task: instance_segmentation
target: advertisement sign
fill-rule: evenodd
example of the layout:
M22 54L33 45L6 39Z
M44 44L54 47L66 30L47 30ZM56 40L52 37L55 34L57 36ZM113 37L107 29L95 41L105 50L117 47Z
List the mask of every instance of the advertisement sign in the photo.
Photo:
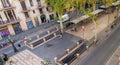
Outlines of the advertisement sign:
M27 22L28 29L29 28L30 29L34 27L32 21L33 20Z

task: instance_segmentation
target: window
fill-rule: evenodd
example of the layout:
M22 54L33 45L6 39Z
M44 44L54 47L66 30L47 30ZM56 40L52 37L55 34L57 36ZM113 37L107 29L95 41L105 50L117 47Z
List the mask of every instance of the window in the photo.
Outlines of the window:
M26 18L29 18L29 16L28 12L26 12L24 13Z
M10 7L10 5L9 0L1 0L3 5L3 7Z
M0 24L3 24L4 23L1 16L0 17Z
M39 9L40 14L42 14L43 13L42 9Z
M41 6L41 1L39 0L37 0L38 6Z
M33 10L33 13L35 13L35 10Z
M23 9L23 10L27 10L27 8L24 1L21 1L20 3Z
M33 1L31 0L29 0L31 6L33 6Z

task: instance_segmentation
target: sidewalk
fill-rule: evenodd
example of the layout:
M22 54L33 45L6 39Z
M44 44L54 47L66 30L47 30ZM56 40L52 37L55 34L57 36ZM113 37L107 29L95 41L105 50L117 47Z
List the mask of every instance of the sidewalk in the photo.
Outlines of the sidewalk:
M58 24L55 24L57 23L53 21L49 23L44 23L37 27L26 31L12 37L16 40L15 45L17 48L17 44L21 44L21 46L25 46L24 42L22 42L24 41L19 38L22 36L26 36L27 39L35 36L38 34L42 34L41 33L49 30L50 29L58 26ZM10 49L12 49L12 48L11 44L10 46L5 47L1 49L0 50L1 53L0 54L4 53L5 52L9 53L14 51Z
M83 31L81 31L81 25L77 25L77 32L71 31L70 29L66 31L68 33L82 38L84 37L85 40L89 40L94 37L94 26L95 26L93 22L91 21L87 21L84 25L85 28L84 35L83 37ZM106 14L104 15L103 15L97 19L97 21L99 25L97 26L97 30L95 31L97 31L97 35L101 36L98 34L100 32L105 28L107 28L108 24L108 15ZM110 13L112 14L108 14L110 15L109 20L109 24L111 24L115 19L114 20L115 15L114 14L116 13ZM106 34L106 32L102 33L105 34ZM87 22L88 22L88 23L87 24ZM103 36L104 36L104 35L103 34Z
M120 45L118 48L110 58L107 62L106 65L119 65L120 61L119 59L120 57Z
M40 33L49 28L53 26L57 25L55 21L51 21L50 23L44 23L40 25L39 26L26 31L21 33L14 36L13 37L14 39L18 41L19 39L20 41L20 37L23 36L31 37L35 35L36 34Z
M81 30L81 26L76 27L78 28L78 31L76 32L70 31L72 30L67 30L65 34L64 34L62 38L57 38L47 43L48 44L52 45L49 47L48 48L45 44L33 50L29 49L28 47L24 46L23 50L26 49L30 50L30 51L38 56L43 59L47 58L51 60L50 61L54 64L52 65L56 65L54 63L54 57L59 57L65 53L66 53L65 50L68 49L73 48L73 46L75 46L77 41L81 39L82 38L83 38L82 32L83 33ZM91 23L88 24L85 24L85 39L88 40L89 40L94 37L94 31L93 33L94 27L94 26L93 22L87 21ZM107 27L107 16L106 14L104 15L100 17L99 17L97 21L99 22L99 26L97 28L97 33L101 32L103 29ZM114 20L114 16L113 13L111 14L110 15L110 22L111 24ZM6 52L12 49L11 45L10 47L5 50L2 50L1 53ZM103 33L102 36L104 36L103 34L105 33ZM107 34L106 31L105 34ZM38 29L39 31L39 28Z

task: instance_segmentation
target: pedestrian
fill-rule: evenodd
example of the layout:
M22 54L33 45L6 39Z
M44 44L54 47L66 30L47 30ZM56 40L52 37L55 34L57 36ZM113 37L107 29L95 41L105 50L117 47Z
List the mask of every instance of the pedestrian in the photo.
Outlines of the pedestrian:
M3 53L3 59L4 61L8 61L8 57L7 54Z
M64 37L63 36L63 33L61 31L60 33L60 38Z

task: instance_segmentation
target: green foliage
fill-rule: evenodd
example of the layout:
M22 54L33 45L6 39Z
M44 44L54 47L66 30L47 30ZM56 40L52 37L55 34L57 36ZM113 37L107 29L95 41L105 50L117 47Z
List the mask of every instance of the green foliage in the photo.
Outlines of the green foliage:
M68 11L72 8L75 8L80 11L84 13L84 14L90 16L88 17L93 18L93 22L97 25L98 25L96 21L96 16L94 16L91 14L92 10L90 9L97 10L95 9L96 7L96 3L101 2L105 4L106 6L110 6L115 0L45 0L45 3L49 3L49 6L52 7L52 8L56 14L57 12L59 16L59 20L61 20L60 17L67 12L70 12ZM86 11L85 9L85 4L88 3L89 7ZM90 8L90 5L92 5L92 8ZM57 20L58 20L58 18L54 18Z
M54 17L54 20L57 21L60 19L58 17Z
M71 22L66 22L65 26L66 24L66 27L68 27L72 24L74 23Z
M107 6L110 6L112 3L116 1L117 0L99 0Z
M2 58L0 56L0 65L4 65L4 62Z

